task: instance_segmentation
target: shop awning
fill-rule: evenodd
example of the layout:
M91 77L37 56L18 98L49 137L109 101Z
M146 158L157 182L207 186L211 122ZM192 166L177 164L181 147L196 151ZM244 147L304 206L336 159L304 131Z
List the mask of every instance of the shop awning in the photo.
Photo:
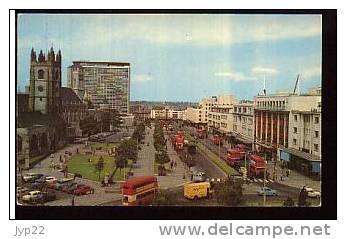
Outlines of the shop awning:
M321 159L319 156L314 155L304 152L300 151L296 149L290 148L282 148L282 151L286 152L292 155L294 155L301 158L305 159L309 161L319 161L320 163Z

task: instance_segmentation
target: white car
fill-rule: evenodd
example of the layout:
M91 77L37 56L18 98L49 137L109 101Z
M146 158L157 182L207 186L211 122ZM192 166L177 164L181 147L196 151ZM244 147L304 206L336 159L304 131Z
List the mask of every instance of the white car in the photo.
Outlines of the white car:
M41 193L40 191L30 191L30 192L22 197L22 200L28 202L34 201L34 200L38 198Z
M311 188L305 188L306 192L307 192L307 196L311 198L319 198L321 197L321 193L320 192L315 190Z
M40 177L40 175L41 175L43 174L35 173L28 173L23 176L23 180L24 182L28 182L34 179L36 179Z
M29 191L29 189L25 187L17 187L16 190L16 194L18 198L22 195L24 195L28 193Z
M45 180L48 184L55 183L57 180L57 178L51 176L47 176L45 179Z

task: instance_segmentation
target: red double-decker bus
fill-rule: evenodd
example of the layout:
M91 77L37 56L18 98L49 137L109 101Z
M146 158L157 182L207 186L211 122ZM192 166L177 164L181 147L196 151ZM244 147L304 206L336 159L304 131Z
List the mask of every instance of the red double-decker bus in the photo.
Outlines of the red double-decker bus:
M156 194L158 189L158 185L157 178L153 176L140 176L142 177L138 177L127 180L126 182L122 184L123 204L124 205L128 206L139 205L147 205L151 204Z

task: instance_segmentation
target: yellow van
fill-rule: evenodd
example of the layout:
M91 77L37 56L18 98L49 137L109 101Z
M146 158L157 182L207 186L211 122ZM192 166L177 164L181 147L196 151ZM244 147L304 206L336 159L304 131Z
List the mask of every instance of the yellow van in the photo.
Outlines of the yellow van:
M212 194L210 182L200 182L198 183L188 183L184 185L184 197L188 198L189 199L194 199L208 197Z

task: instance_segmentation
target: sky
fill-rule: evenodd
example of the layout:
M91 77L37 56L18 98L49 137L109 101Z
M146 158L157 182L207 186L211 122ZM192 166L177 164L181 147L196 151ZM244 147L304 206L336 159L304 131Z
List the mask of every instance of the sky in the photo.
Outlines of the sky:
M253 99L255 95L262 92L265 80L267 94L283 91L292 92L298 74L300 74L299 89L301 93L306 92L312 87L321 86L321 47L322 35L320 15L281 15L209 14L165 14L156 15L148 14L85 15L73 14L23 14L18 16L17 49L18 91L24 91L25 86L29 84L30 52L33 47L38 54L40 49L46 52L53 46L55 51L62 50L62 84L66 87L67 77L67 67L78 60L130 62L131 66L130 100L167 101L182 101L199 102L204 96L219 95L234 95L239 99Z

